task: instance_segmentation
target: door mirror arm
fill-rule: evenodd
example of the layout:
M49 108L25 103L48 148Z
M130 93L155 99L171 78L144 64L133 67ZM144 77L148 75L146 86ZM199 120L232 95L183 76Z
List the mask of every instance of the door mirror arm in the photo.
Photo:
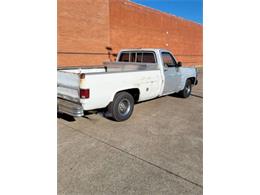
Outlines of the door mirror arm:
M182 62L180 61L178 62L176 67L181 67L182 66Z

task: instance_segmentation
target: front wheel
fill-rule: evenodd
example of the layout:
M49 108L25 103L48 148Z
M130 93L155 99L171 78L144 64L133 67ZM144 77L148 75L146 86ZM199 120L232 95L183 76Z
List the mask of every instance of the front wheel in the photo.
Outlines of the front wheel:
M190 79L187 79L183 90L179 92L179 95L184 98L186 98L190 96L192 89L192 84Z
M110 103L108 107L108 112L112 117L115 121L123 121L129 119L132 114L134 107L134 99L132 95L127 92L120 92L115 95L113 102Z

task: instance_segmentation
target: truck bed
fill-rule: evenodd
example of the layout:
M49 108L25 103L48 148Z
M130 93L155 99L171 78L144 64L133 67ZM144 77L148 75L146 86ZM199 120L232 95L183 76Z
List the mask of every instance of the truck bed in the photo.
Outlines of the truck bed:
M78 73L76 74L84 73L88 74L105 73L112 73L121 72L136 71L155 70L159 69L159 68L158 64L138 63L120 62L115 62L113 63L104 63L103 65L87 66L66 67L62 68L58 68L58 70L63 72Z
M146 79L149 83L149 75L147 78L145 71L159 71L159 68L157 64L148 64L116 62L117 63L106 63L102 65L89 67L74 67L58 68L57 75L57 93L58 98L69 100L73 102L80 102L79 92L80 86L80 75L82 74L93 75L90 77L87 76L88 80L88 83L92 83L92 80L98 76L99 82L95 81L97 87L100 83L108 83L112 82L111 85L118 82L122 82L126 84L127 82L131 81L131 83L136 83L138 86L138 82L143 83L141 80ZM143 75L140 81L136 80L135 82L135 76L138 80L140 74ZM153 80L158 80L157 76L152 79ZM100 85L99 90L103 89ZM116 74L112 76L108 76L111 74ZM129 79L125 80L126 77L129 77Z

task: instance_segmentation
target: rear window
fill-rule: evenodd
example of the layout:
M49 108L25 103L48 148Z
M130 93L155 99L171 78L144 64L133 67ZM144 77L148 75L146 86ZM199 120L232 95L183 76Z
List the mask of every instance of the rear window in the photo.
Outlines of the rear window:
M122 52L119 59L119 62L128 62L145 63L156 63L155 55L154 52Z
M136 62L136 53L130 53L130 62Z
M137 53L137 58L136 62L142 63L140 62L142 62L142 58L143 54L141 53Z
M142 62L145 63L155 63L155 58L153 53L143 53L143 58Z

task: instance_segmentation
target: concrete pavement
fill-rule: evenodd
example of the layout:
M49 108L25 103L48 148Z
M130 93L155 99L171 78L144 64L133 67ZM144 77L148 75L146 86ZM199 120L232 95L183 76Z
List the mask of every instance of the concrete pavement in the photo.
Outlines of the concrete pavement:
M135 105L134 113L130 119L120 123L109 120L97 114L93 114L78 118L74 121L67 117L59 118L58 120L58 193L61 194L172 194L202 194L202 140L203 136L202 127L202 105L203 101L202 88L202 72L200 72L199 85L193 88L192 96L186 99L170 96L163 97Z

